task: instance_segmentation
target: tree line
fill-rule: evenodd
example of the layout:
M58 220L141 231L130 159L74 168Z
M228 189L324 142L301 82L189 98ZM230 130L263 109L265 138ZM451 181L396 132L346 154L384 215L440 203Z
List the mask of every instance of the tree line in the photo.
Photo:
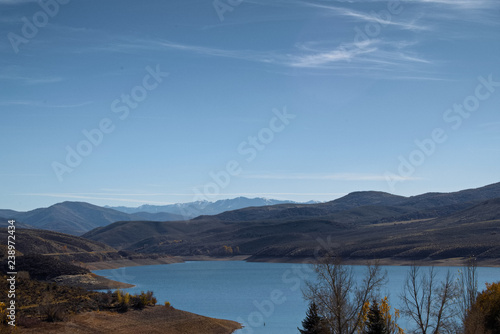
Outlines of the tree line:
M361 280L355 278L352 266L344 265L338 257L326 256L314 265L316 280L306 281L306 287L303 292L305 298L309 303L309 308L302 324L301 334L403 334L406 332L397 324L401 314L409 319L411 326L407 333L422 334L500 334L500 283L487 284L484 291L478 292L477 273L477 262L471 257L455 277L448 271L444 279L438 279L434 267L423 268L413 264L408 270L400 298L401 309L391 309L388 297L380 297L380 289L387 281L387 273L376 263L367 265L365 274Z

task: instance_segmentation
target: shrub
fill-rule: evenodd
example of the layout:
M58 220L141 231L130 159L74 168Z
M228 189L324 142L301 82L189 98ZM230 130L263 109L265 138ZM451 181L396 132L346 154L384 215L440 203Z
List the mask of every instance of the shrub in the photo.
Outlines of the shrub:
M478 296L475 303L472 307L468 314L464 325L466 334L470 333L479 334L485 333L490 334L500 334L500 282L491 284L486 284L486 290L482 291Z
M142 309L147 306L151 305L155 305L157 303L157 299L153 296L153 292L151 291L147 291L146 293L142 291L141 291L140 295L134 295L132 298L132 304L133 308L138 309Z
M122 291L118 290L117 289L115 293L116 295L116 308L118 312L127 312L130 305L130 294L128 293L124 294Z
M110 292L112 291L109 291L105 293L98 293L94 298L96 301L99 309L105 308L109 308L112 306L113 300L113 294Z
M58 304L45 304L40 307L40 311L43 317L44 316L45 317L45 321L50 322L55 322L64 321L65 316L65 312L62 306Z
M2 302L0 302L0 324L8 323L7 322L7 315L6 304Z
M124 294L121 290L116 290L114 294L116 301L116 309L120 312L124 312L128 311L129 307L136 309L142 309L147 306L151 305L155 305L157 303L157 299L153 295L153 291L147 291L146 294L143 290L140 294L131 295L128 293Z
M47 289L50 289L49 292L44 293L43 302L39 306L39 310L44 320L50 322L54 322L63 321L65 317L65 310L61 304L54 298L54 294L50 291L52 286L47 286Z

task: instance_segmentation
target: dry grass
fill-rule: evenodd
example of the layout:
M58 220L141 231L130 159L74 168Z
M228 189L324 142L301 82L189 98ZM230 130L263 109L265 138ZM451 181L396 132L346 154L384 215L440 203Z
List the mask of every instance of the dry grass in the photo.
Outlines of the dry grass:
M205 317L191 313L161 306L155 306L153 307L148 307L143 310L133 310L126 313L104 312L88 312L71 316L66 322L60 323L46 323L44 322L33 328L21 328L21 333L46 334L83 334L116 333L125 334L148 333L181 334L193 333L216 334L229 334L242 326L236 322Z

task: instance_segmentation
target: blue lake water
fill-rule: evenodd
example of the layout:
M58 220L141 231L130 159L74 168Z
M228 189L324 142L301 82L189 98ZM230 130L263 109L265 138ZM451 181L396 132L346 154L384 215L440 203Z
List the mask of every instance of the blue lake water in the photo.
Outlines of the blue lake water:
M132 293L149 290L153 291L160 304L169 301L175 308L211 317L233 320L241 323L246 327L236 332L238 334L264 334L268 333L279 334L298 333L297 327L301 327L308 305L302 296L302 290L305 286L305 281L315 278L311 265L301 264L258 263L238 261L194 261L174 264L130 267L108 270L99 270L94 273L119 281L137 285L125 291ZM398 308L398 296L402 288L409 267L402 266L384 266L389 281L381 291L382 295L388 295L392 306ZM479 280L479 290L483 290L485 282L495 282L500 280L500 268L478 268ZM435 267L439 275L444 275L448 269L454 274L458 274L459 267ZM363 266L354 266L354 272L362 277L365 269ZM406 319L400 319L399 323L402 328L409 327Z

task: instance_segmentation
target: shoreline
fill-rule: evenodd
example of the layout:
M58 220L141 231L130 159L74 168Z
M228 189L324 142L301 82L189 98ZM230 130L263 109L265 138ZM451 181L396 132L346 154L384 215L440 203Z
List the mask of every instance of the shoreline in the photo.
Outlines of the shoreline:
M114 269L131 266L160 265L178 263L183 263L191 261L240 261L270 263L279 263L314 264L317 259L313 257L303 258L281 257L273 257L251 258L251 256L238 255L240 256L224 257L196 256L163 257L155 259L134 259L107 261L90 263L84 264L91 270ZM377 261L382 266L409 266L413 264L420 266L436 266L463 267L467 258L451 258L438 260L426 259L414 260L402 259L385 258L381 259L349 259L343 260L343 264L360 266L365 265L369 262ZM477 261L478 267L500 267L500 259L489 259ZM239 322L216 319L211 320L233 323L228 327L224 326L226 330L230 330L226 333L233 333L237 330L243 328ZM121 284L121 282L111 281ZM202 318L208 318L200 316Z
M123 289L135 287L135 285L127 283L117 281L92 273L88 274L78 275L66 275L58 276L49 281L62 285L66 285L68 286L79 287L88 290L100 290Z
M135 259L104 261L98 262L84 263L83 266L91 271L107 269L116 269L126 267L180 263L192 261L241 261L271 263L301 263L314 264L317 260L313 257L300 258L292 257L270 257L254 258L250 255L237 255L239 256L227 257L195 256L170 256L153 259ZM438 266L461 267L465 264L466 258L450 258L437 260L427 259L412 260L406 259L383 258L381 259L346 259L341 262L347 265L365 265L369 262L373 262L377 261L380 265L387 266L409 266L413 264L421 266ZM477 260L477 267L500 267L500 259L489 259L485 260Z
M427 259L412 260L408 259L380 258L382 259L343 259L341 264L350 265L365 265L368 263L378 262L381 266L410 266L413 264L420 266L455 267L464 267L467 258L450 258L437 260ZM276 258L268 257L251 259L249 262L278 263L300 263L315 264L316 260L314 257L297 259L298 258L290 258L284 257ZM486 260L477 260L477 267L500 267L500 259L490 259Z
M185 262L180 257L170 256L166 256L164 257L160 257L155 259L151 258L139 259L125 259L105 261L91 262L81 264L81 266L92 271L99 270L112 269L116 269L126 267L142 266L151 265L157 265L179 263Z
M104 261L83 263L82 266L92 271L110 269L117 269L125 267L143 266L150 265L158 265L179 263L183 263L191 261L244 261L251 257L248 255L237 255L239 256L227 257L194 256L172 256L160 257L156 259L128 259Z
M290 258L284 257L268 258L270 257L253 259L249 256L239 255L240 256L226 257L194 256L174 257L169 257L154 259L119 260L87 263L83 265L93 272L97 270L110 269L117 269L127 267L154 265L163 265L177 263L183 263L191 261L239 261L269 263L276 263L315 264L315 258ZM463 267L467 258L453 258L437 260L424 259L418 260L410 260L400 259L384 258L382 259L347 259L342 261L343 264L348 265L363 266L370 262L371 263L376 261L382 266L410 266L414 264L421 266L454 267ZM134 287L134 285L128 283L111 280L96 274L99 278L99 284L105 284L105 289L118 289ZM500 259L490 259L486 260L481 260L477 262L477 267L492 267L496 268L500 267ZM97 289L88 286L86 288Z

